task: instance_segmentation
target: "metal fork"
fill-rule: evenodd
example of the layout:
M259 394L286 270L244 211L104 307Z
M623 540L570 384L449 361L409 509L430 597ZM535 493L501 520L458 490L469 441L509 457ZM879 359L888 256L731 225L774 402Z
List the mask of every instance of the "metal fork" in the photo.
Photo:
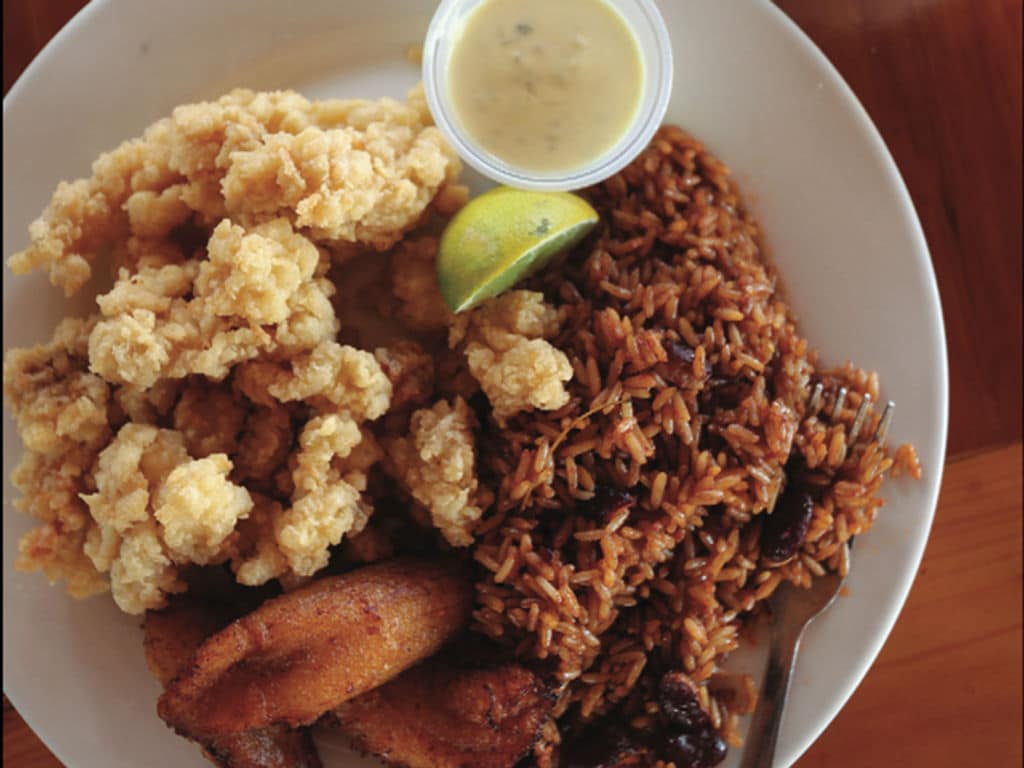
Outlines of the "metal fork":
M846 439L847 447L854 447L872 403L871 396L865 392ZM886 404L873 438L879 441L884 440L894 411L895 403L890 400ZM823 404L824 385L819 381L813 389L808 402L807 415L812 416L819 413ZM838 418L845 403L848 392L847 387L840 387L831 408L830 417L834 422Z
M812 621L833 604L846 578L836 573L828 573L813 580L810 588L799 588L787 582L779 587L772 598L772 619L768 662L757 705L751 723L742 755L741 768L773 768L777 741L788 690L803 633ZM866 393L852 423L847 443L849 448L853 447L870 409L871 399ZM894 403L888 400L872 439L883 441L893 415ZM819 382L815 387L808 405L809 412L812 416L820 411L823 397L823 385ZM832 407L831 418L838 418L847 394L846 388L840 388ZM852 539L843 545L847 559Z

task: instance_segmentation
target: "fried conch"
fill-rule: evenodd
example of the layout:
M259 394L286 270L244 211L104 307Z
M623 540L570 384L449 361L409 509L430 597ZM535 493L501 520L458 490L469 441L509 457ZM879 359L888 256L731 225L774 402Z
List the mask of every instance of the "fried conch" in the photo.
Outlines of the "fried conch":
M327 711L386 682L436 652L467 626L473 602L472 582L457 563L398 558L338 576L325 578L269 601L202 643L187 669L171 683L157 705L160 716L178 732L201 743L215 737L283 723L293 727L310 724Z

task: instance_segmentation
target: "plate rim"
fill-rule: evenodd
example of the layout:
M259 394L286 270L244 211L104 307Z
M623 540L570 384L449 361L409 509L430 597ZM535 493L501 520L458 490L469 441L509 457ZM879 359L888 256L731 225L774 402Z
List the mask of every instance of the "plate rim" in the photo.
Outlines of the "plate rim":
M914 258L925 264L929 297L928 309L935 314L941 353L938 358L941 371L939 378L939 452L941 459L934 471L930 466L927 480L933 478L927 492L927 520L913 546L914 576L901 583L896 590L899 598L885 617L885 630L873 636L863 662L858 665L841 695L836 697L817 727L809 730L810 735L792 749L785 760L775 762L782 768L790 768L821 736L847 704L875 663L901 615L914 584L931 534L942 484L948 447L949 385L948 346L941 296L928 242L914 203L901 172L881 133L865 107L837 68L808 34L778 6L769 0L759 0L763 8L801 44L805 51L832 82L847 108L851 110L860 130L872 145L875 154L882 158L885 172L899 199L902 218L911 222L915 243Z

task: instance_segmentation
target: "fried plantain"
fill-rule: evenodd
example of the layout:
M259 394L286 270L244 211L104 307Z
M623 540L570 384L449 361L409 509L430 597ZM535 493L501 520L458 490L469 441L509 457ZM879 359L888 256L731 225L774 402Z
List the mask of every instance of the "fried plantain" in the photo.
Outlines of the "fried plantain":
M185 670L171 682L157 706L161 717L181 734L199 741L280 723L295 727L315 722L324 712L388 681L434 653L468 624L473 600L472 582L458 563L398 558L337 576L325 578L271 600L203 642Z
M511 768L530 751L553 704L553 697L537 676L516 663L504 663L478 668L468 666L450 653L427 660L387 684L343 704L325 718L325 724L336 727L350 738L356 748L379 757L391 764L414 768Z
M173 597L166 608L158 612L148 611L143 626L146 661L154 677L166 687L178 673L186 668L196 651L206 639L224 627L234 616L228 605L187 595ZM220 768L321 768L321 763L308 729L291 729L284 726L273 726L230 735L214 736L200 742L204 755Z

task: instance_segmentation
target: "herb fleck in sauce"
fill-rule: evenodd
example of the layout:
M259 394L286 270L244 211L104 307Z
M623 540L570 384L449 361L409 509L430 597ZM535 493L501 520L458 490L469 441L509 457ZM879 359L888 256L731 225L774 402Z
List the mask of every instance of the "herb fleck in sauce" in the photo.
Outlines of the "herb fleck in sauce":
M643 64L635 37L618 13L601 0L485 0L465 21L449 61L448 86L451 100L465 132L481 147L509 163L531 171L546 172L566 171L583 165L609 150L626 132L635 118L643 87Z

